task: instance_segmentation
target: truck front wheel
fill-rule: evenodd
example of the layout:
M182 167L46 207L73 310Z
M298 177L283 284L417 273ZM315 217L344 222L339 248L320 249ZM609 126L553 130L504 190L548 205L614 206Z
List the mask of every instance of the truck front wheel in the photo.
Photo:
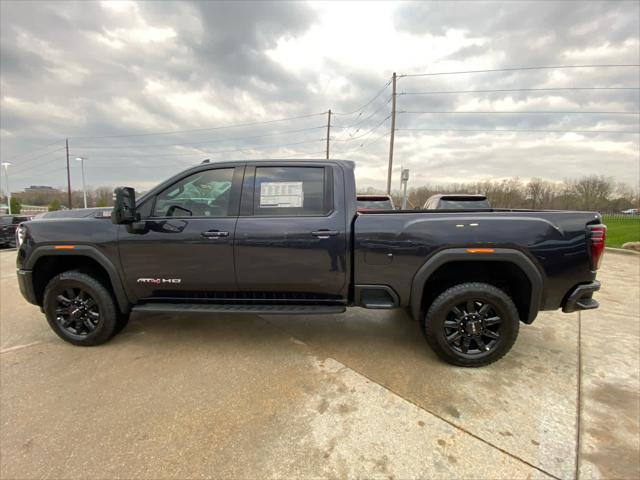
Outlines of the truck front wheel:
M55 276L48 284L45 290L43 304L47 320L50 326L59 337L66 341L75 345L84 346L98 345L106 342L116 334L121 323L113 296L102 283L90 275L76 271L68 271Z
M505 292L490 284L473 282L456 285L446 290L435 299L422 319L421 326L427 342L440 358L454 365L468 367L477 367L489 364L503 357L512 347L517 337L519 329L519 317L517 309L512 300Z

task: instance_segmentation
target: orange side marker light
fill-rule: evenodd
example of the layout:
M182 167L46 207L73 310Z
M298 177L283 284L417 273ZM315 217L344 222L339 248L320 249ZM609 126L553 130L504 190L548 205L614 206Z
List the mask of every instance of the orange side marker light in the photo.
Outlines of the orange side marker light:
M495 251L495 249L489 248L470 248L466 249L467 254L468 253L494 253Z
M54 249L59 250L71 250L77 248L73 245L56 245L54 248Z

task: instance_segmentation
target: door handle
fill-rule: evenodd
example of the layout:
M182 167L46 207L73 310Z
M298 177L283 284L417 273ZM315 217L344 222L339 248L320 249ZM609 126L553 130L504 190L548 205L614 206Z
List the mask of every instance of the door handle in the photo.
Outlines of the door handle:
M206 231L201 233L201 236L205 238L213 238L228 237L230 232L214 230L209 230L211 231Z
M318 231L313 231L312 230L311 235L316 237L320 239L326 239L332 236L336 236L340 233L339 232L334 230L316 230Z

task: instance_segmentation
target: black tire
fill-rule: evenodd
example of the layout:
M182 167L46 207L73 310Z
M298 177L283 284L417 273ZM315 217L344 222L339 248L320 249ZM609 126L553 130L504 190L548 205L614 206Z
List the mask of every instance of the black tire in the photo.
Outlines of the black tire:
M477 367L490 364L503 357L511 348L515 342L519 331L519 317L517 309L511 298L502 290L490 284L473 282L456 285L446 290L435 299L422 319L421 327L428 344L441 359L453 365L467 367Z
M93 346L105 343L117 333L119 324L119 313L112 295L103 284L89 274L76 271L67 271L56 276L46 285L43 304L48 323L55 333L64 340L77 346Z
M116 335L120 333L128 324L129 318L130 317L129 313L126 314L119 312L118 313L117 323L114 335Z

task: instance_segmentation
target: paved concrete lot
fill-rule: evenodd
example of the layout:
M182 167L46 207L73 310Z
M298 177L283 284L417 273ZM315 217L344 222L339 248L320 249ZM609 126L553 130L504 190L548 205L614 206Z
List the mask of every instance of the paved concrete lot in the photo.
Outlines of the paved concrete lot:
M580 314L542 313L532 326L523 326L513 351L496 364L480 369L462 369L440 363L427 347L416 324L403 313L354 309L345 315L321 317L136 315L122 334L102 347L80 348L63 343L49 329L40 311L20 298L14 272L14 252L0 252L0 477L5 478L337 478L640 478L640 257L607 252L601 274L600 310Z

